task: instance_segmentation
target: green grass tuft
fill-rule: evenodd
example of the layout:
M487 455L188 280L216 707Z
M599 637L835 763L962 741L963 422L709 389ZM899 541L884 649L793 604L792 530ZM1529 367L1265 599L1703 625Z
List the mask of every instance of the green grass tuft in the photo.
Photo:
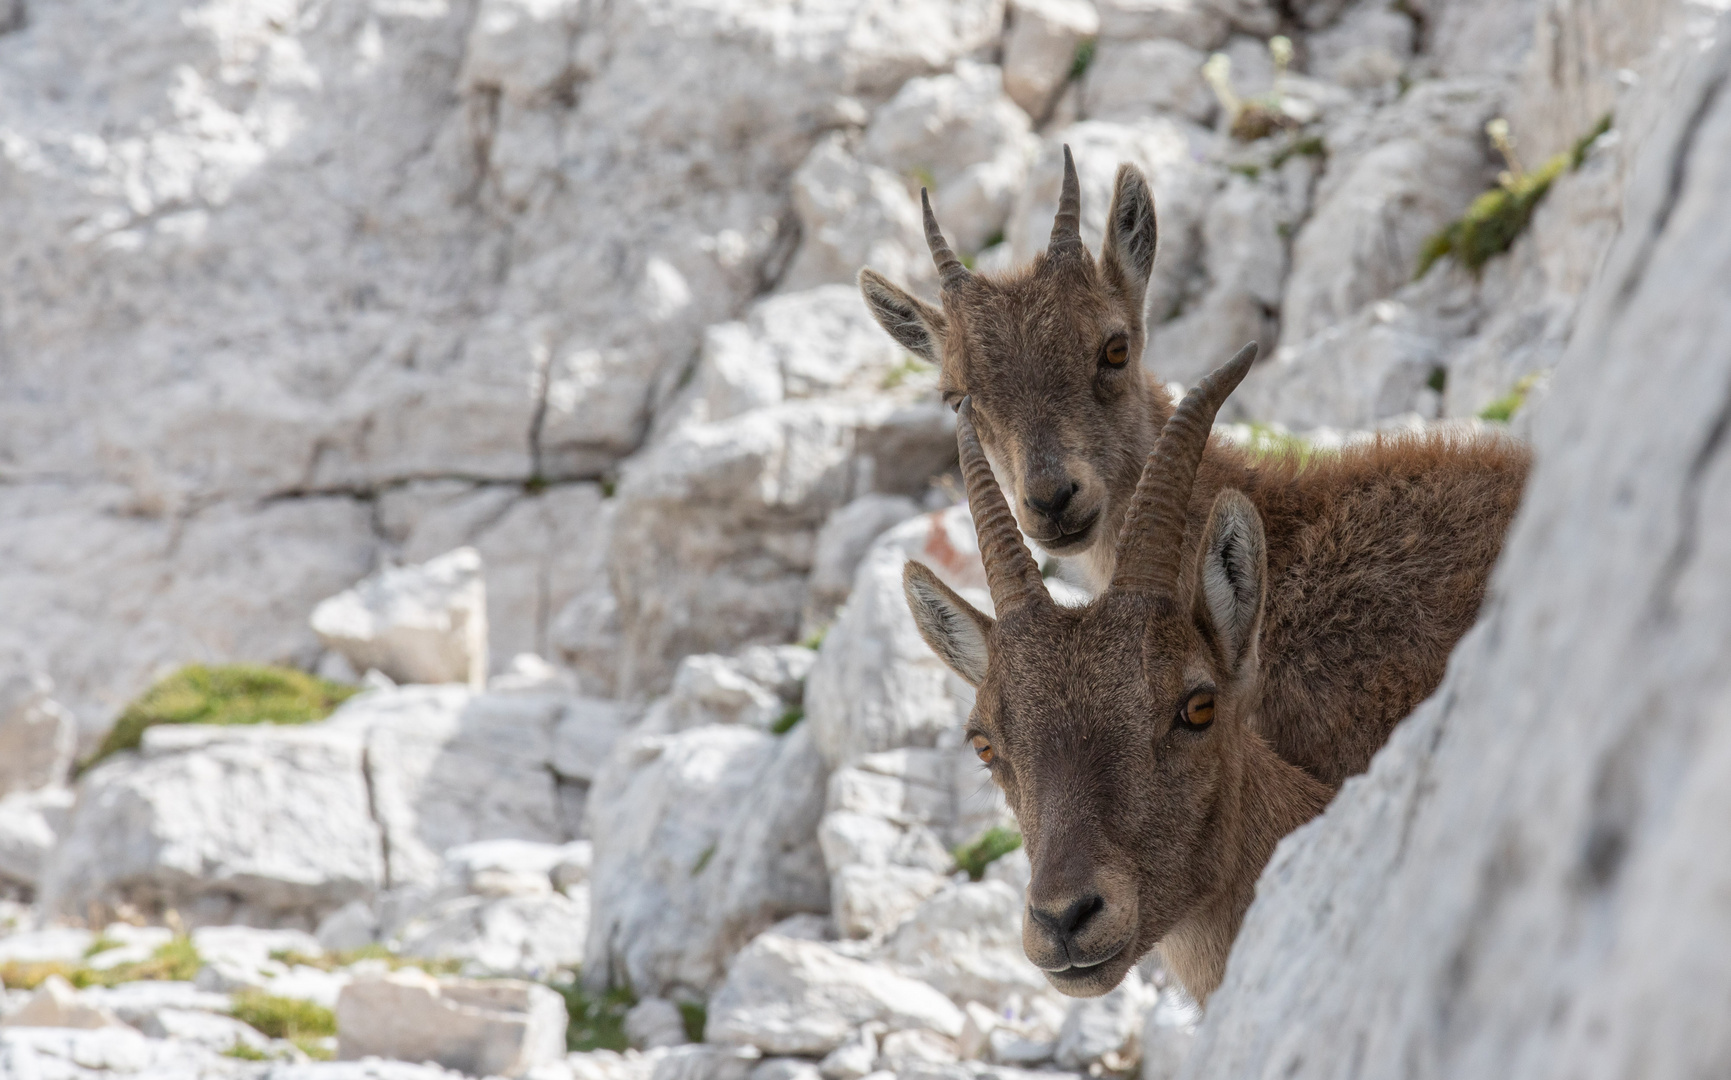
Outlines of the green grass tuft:
M122 946L122 942L105 936L99 935L83 953L85 960L94 957L99 954Z
M690 872L692 878L700 875L710 862L717 851L717 843L711 843L700 855Z
M1294 458L1301 469L1320 452L1309 440L1262 423L1249 423L1250 437L1248 441L1240 446L1253 457L1271 460Z
M1081 78L1091 65L1095 57L1096 49L1096 40L1092 38L1087 38L1078 43L1075 50L1068 78L1074 80Z
M1326 145L1321 135L1310 135L1300 138L1296 138L1276 153L1269 162L1269 168L1277 170L1294 156L1327 157Z
M800 647L815 651L819 650L830 628L827 624L820 627L798 643Z
M249 1061L259 1061L268 1060L269 1056L264 1052L237 1039L228 1049L221 1051L222 1056Z
M81 767L85 770L113 754L138 747L145 729L161 724L241 725L262 723L302 724L323 719L359 690L288 668L240 664L209 666L192 663L159 681L126 708L93 756Z
M244 990L235 994L231 1000L230 1015L272 1038L293 1040L297 1042L337 1035L336 1019L333 1011L312 1001L275 996L258 990Z
M1414 279L1422 278L1439 259L1448 256L1476 274L1492 258L1508 250L1529 224L1533 212L1557 178L1566 170L1579 168L1593 143L1610 129L1611 117L1607 113L1592 130L1576 142L1570 151L1555 155L1535 171L1518 175L1505 173L1497 187L1478 196L1461 217L1430 238L1423 247Z
M1495 422L1508 423L1524 404L1528 395L1541 376L1541 373L1532 373L1520 379L1509 393L1493 401L1477 414L1480 419Z
M565 999L568 1014L567 1049L571 1052L584 1052L602 1049L622 1052L630 1047L623 1026L625 1015L638 1001L631 989L613 989L599 996L593 995L583 988L579 979L574 976L568 981L548 984Z
M13 960L0 965L0 984L7 988L33 990L50 975L60 975L76 988L107 987L134 981L193 981L204 964L189 938L177 937L154 950L150 958L99 971L85 964L60 961L27 962Z
M989 864L1022 846L1022 836L1019 831L995 825L973 840L956 848L953 852L957 869L967 872L971 880L979 882Z
M784 735L804 719L805 714L802 707L789 708L780 718L775 721L771 728L772 733L778 735Z
M392 971L408 967L418 968L434 975L456 975L462 967L461 961L450 959L431 959L401 956L382 944L374 943L350 950L333 951L314 956L291 950L275 950L269 954L271 959L290 966L306 966L329 972L351 966L362 961L383 960Z
M1445 368L1439 366L1433 368L1426 380L1426 387L1440 394L1444 391L1446 386L1447 372Z
M705 1004L698 1002L681 1001L677 1003L687 1037L691 1043L702 1043L707 1021L707 1010Z

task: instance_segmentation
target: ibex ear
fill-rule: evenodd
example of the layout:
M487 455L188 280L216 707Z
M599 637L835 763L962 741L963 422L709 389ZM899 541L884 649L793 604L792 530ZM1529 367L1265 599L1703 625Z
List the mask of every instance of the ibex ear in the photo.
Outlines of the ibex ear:
M870 269L863 269L857 279L863 296L876 321L904 348L934 364L941 363L941 341L947 328L947 320L941 310L913 296Z
M1131 301L1136 317L1141 318L1141 305L1153 267L1157 244L1157 231L1154 202L1150 186L1139 168L1127 162L1120 165L1116 176L1114 193L1107 221L1101 261L1108 280Z
M904 593L921 636L945 663L972 686L978 687L985 677L988 656L987 635L994 623L993 619L981 613L941 581L926 565L910 560L904 567Z
M1244 674L1256 664L1256 649L1264 603L1266 571L1265 533L1259 514L1248 498L1240 491L1227 488L1216 497L1204 536L1197 594L1197 614L1218 644L1227 668L1235 678Z

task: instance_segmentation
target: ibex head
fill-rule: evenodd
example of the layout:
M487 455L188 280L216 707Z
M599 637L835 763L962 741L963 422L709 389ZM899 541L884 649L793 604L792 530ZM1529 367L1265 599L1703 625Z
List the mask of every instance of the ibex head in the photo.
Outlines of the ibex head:
M1080 239L1080 184L1067 146L1063 186L1049 247L1028 269L991 277L969 271L948 247L923 193L926 236L941 277L941 309L923 302L869 269L860 272L861 289L878 322L905 348L941 366L940 389L952 406L970 396L978 437L1011 487L1013 512L1030 536L1055 555L1077 555L1105 535L1113 537L1124 508L1112 506L1111 492L1128 495L1155 432L1149 428L1144 439L1127 439L1124 432L1148 428L1155 395L1166 405L1165 392L1145 378L1140 362L1145 340L1143 304L1156 249L1154 202L1145 177L1131 164L1119 168L1102 253L1097 261Z
M1186 509L1215 413L1255 358L1253 343L1189 393L1164 428L1131 500L1111 587L1084 608L1061 608L1052 602L983 456L971 401L962 402L958 427L961 460L996 616L980 613L918 562L906 565L904 590L924 640L978 692L967 735L1020 822L1032 868L1024 930L1025 952L1059 990L1078 997L1106 993L1151 947L1242 883L1229 854L1240 846L1242 780L1257 737L1245 725L1259 698L1258 636L1264 601L1265 543L1261 517L1243 493L1228 489L1216 497L1197 551L1185 548ZM1218 973L1190 976L1178 970L1194 994L1205 999Z

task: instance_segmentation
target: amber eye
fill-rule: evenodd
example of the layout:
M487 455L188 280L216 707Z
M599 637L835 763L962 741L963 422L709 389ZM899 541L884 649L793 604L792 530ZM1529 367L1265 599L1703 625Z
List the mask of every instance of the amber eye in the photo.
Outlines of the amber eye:
M990 764L994 756L993 749L988 739L980 735L974 735L970 741L975 753L983 763Z
M1115 339L1107 345L1105 354L1106 362L1113 367L1122 367L1128 360L1128 343L1123 339Z
M1206 728L1212 722L1214 714L1214 697L1211 692L1199 691L1188 697L1180 712L1179 720L1193 730L1200 730Z

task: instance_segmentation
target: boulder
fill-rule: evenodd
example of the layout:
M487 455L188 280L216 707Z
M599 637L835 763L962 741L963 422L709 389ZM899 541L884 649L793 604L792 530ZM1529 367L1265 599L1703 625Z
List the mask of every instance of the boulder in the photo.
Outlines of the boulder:
M1200 71L1208 55L1179 41L1163 38L1144 40L1103 39L1082 79L1082 110L1092 120L1131 122L1156 114L1166 114L1202 124L1211 124L1219 105Z
M1730 331L1731 233L1721 209L1731 182L1731 101L1724 92L1731 50L1722 13L1707 45L1680 46L1672 76L1629 110L1652 117L1641 154L1630 166L1621 233L1581 303L1582 316L1533 424L1536 466L1476 627L1458 645L1439 691L1400 726L1365 775L1348 783L1323 815L1282 842L1265 871L1186 1068L1188 1075L1484 1075L1516 1064L1533 1077L1676 1077L1723 1074L1731 1057L1716 1005L1731 995L1731 940L1724 901L1731 871L1724 844L1731 729L1723 720L1731 550L1714 524L1728 514L1724 430L1731 357L1715 345Z
M1414 19L1408 11L1372 4L1350 5L1337 23L1306 38L1308 72L1315 77L1357 90L1372 90L1385 87L1398 80L1412 57L1418 32Z
M1495 182L1483 127L1499 107L1495 85L1469 80L1440 80L1419 84L1401 98L1365 120L1353 116L1328 131L1329 165L1317 189L1313 213L1294 236L1290 285L1281 304L1281 333L1293 346L1356 315L1362 308L1397 291L1413 278L1424 242L1464 211L1471 200Z
M1004 90L1030 116L1041 120L1048 114L1058 93L1071 76L1080 46L1101 31L1101 17L1090 0L1012 0L1009 6L1010 24L1004 40Z
M675 1003L664 998L648 997L641 1000L626 1013L623 1025L624 1033L632 1046L639 1049L649 1049L681 1045L689 1042L682 1014Z
M924 245L920 206L901 177L885 168L860 159L843 133L835 133L816 146L793 177L793 202L800 225L801 242L782 282L787 289L800 290L823 284L852 282L861 267L869 265L895 280L927 285L936 277Z
M9 933L0 938L0 963L75 962L83 958L97 937L91 930L72 926L48 926L43 928Z
M817 657L811 649L795 646L752 646L731 657L708 654L689 656L680 661L668 694L653 703L643 718L642 732L668 733L711 724L739 724L767 732L800 707L806 678Z
M630 736L620 742L592 790L590 813L595 846L590 882L593 907L585 979L591 986L628 985L640 994L706 993L721 983L729 958L762 930L791 913L828 911L828 883L816 835L827 771L811 740L808 723L780 737L737 725L704 726L675 734Z
M747 1080L758 1065L759 1053L752 1047L728 1048L699 1044L667 1048L654 1064L651 1080Z
M1053 1060L1061 1068L1090 1073L1096 1065L1113 1072L1122 1072L1138 1063L1145 1014L1158 1003L1158 991L1144 983L1137 970L1132 969L1120 984L1102 996L1072 1002L1059 1032Z
M627 703L589 698L578 698L568 701L553 731L551 765L561 780L575 781L587 785L593 781L618 739L640 715L640 709Z
M53 682L45 673L17 657L0 655L0 800L15 793L24 793L65 783L70 771L77 743L77 724L71 713L51 698Z
M466 682L479 689L486 683L488 656L486 590L481 557L473 548L460 548L420 565L388 568L320 604L313 611L312 626L324 644L342 653L358 673L375 668L399 683Z
M311 926L324 914L383 885L385 868L379 827L374 822L363 763L364 743L355 734L328 726L266 727L157 726L146 730L140 752L111 758L83 777L66 831L42 870L42 902L46 911L83 916L95 905L112 909L124 904L159 917L171 908L195 925L243 921Z
M0 1027L0 1075L22 1077L64 1077L70 1080L105 1080L114 1076L227 1078L241 1075L237 1061L201 1046L176 1040L150 1038L123 1026L86 1029L59 1027ZM456 1080L453 1074L404 1066L404 1072L380 1071L363 1080ZM295 1066L283 1066L277 1075L296 1080Z
M910 520L879 537L859 565L848 602L824 638L807 684L805 707L820 749L832 766L839 766L867 753L908 745L932 746L943 732L956 730L971 704L971 692L954 678L920 638L901 591L902 565L911 557L928 564L951 586L983 592L984 576L969 514L963 505Z
M121 1021L106 1009L85 1003L75 989L59 974L51 974L41 982L30 998L23 1006L9 1012L0 1022L1 1027L35 1027L92 1029L121 1026Z
M35 890L39 885L43 867L66 827L68 817L75 798L71 790L64 788L48 788L25 794L14 794L0 799L0 881Z
M273 1046L270 1038L243 1021L212 1011L183 1009L168 1007L155 1010L141 1029L148 1036L196 1046L218 1053L228 1053L238 1045L260 1053L279 1049Z
M1026 957L1022 948L1023 895L1016 889L1000 881L952 883L919 905L888 937L876 957L902 973L935 987L958 1003L976 1001L1001 1009L1013 995L1024 998L1049 992L1045 976ZM1064 1066L1085 1069L1086 1063Z
M1139 1080L1178 1080L1193 1043L1201 1012L1194 1002L1179 988L1172 986L1161 992L1158 1003L1145 1013L1141 1035Z
M191 982L141 980L108 987L89 987L79 992L86 1005L104 1010L130 1026L145 1031L156 1022L155 1018L164 1011L214 1013L225 1013L231 1006L230 995L201 990Z
M477 694L462 686L418 686L376 691L349 699L324 725L332 731L357 738L365 746L371 813L384 833L391 885L435 884L447 849L481 840L512 839L554 844L565 838L559 817L555 777L551 769L553 734L570 700L563 695L534 693Z
M658 421L664 428L683 422L717 422L784 400L825 396L849 391L871 393L904 354L873 320L852 280L763 298L740 320L713 325L707 331L686 398L667 409Z
M952 413L905 385L864 401L792 400L717 423L686 424L627 465L618 488L619 507L610 562L624 644L618 686L622 696L645 696L666 690L679 658L696 653L731 652L750 644L784 644L797 633L817 530L833 511L867 492L923 494L931 477L948 469L956 459Z
M440 980L412 968L356 981L345 988L336 1006L339 1060L352 1061L371 1056L435 1063L474 1076L520 1077L536 1066L563 1058L566 1015L563 998L543 985L512 980Z
M1008 817L998 788L984 782L977 762L964 750L909 748L864 756L854 765L838 769L830 779L825 813L817 833L831 877L832 914L837 931L847 937L875 937L896 928L927 899L943 889L953 868L952 848ZM980 973L994 968L992 961L982 957ZM972 976L959 969L950 973L963 982ZM954 912L948 901L934 913Z
M917 515L921 509L914 501L904 496L870 494L854 500L832 514L816 534L812 570L808 582L808 595L802 620L802 635L808 637L828 627L851 592L857 568L874 541L888 529Z
M710 1003L706 1038L725 1045L750 1045L773 1054L824 1055L840 1046L858 1025L875 1020L891 1031L920 1029L951 1037L961 1034L963 1015L947 998L925 984L840 955L824 944L765 934L735 956L725 981Z
M1028 115L1006 94L1005 77L996 66L961 61L952 73L911 80L887 103L879 108L861 137L859 157L904 179L916 196L919 187L926 187L947 239L960 251L976 252L1001 233L1039 142L1031 133ZM929 257L921 279L932 274Z
M539 895L467 896L445 901L399 929L400 950L404 955L462 962L464 972L475 975L506 976L544 980L561 971L574 971L583 965L590 915L587 892L580 890L573 896L548 891Z
M1226 41L1231 28L1227 18L1211 4L1211 0L1095 0L1099 21L1099 32L1103 40L1171 39L1203 52L1215 50Z

